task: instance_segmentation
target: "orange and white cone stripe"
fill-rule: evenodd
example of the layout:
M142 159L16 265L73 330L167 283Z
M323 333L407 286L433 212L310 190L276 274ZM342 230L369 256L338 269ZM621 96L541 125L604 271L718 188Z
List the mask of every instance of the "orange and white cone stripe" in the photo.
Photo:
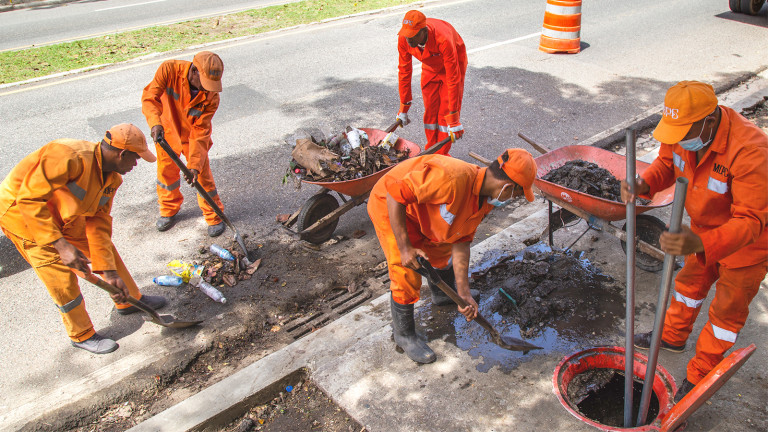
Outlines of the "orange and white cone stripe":
M580 47L581 1L555 0L547 0L546 8L539 49L548 53L579 53Z

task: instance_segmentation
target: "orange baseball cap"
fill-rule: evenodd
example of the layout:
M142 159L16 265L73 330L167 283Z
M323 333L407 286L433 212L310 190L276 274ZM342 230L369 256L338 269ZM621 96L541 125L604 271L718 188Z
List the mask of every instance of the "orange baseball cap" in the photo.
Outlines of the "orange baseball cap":
M206 91L221 92L222 88L221 80L223 72L223 63L221 59L217 54L208 51L204 51L196 54L193 59L193 63L199 72L201 84Z
M537 172L537 166L535 160L529 152L523 149L516 148L508 149L496 159L504 173L512 180L523 188L525 197L531 203L535 198L532 190L532 186ZM502 160L505 154L508 156L507 161Z
M422 12L415 10L411 10L406 13L403 22L401 29L398 33L398 35L403 37L410 38L414 37L420 30L426 26L426 16Z
M690 129L693 123L704 118L713 112L719 103L712 85L696 81L681 81L667 91L664 101L663 116L653 133L654 138L664 144L675 144L682 140Z
M156 162L156 157L148 148L145 136L139 128L131 124L124 123L114 126L107 131L102 141L116 148L122 149L135 152L145 160L149 162Z

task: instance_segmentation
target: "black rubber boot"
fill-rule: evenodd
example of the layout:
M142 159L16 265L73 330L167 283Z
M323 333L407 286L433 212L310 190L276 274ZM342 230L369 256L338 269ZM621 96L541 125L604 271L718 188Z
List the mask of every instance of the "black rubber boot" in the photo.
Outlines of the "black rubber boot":
M457 304L437 286L428 282L429 287L432 295L432 303L437 306L452 305ZM441 279L456 292L455 275L452 268L437 271ZM477 302L479 301L480 295L479 291L471 288L470 292L473 299Z
M391 296L390 300L393 325L393 332L395 343L406 353L409 358L418 363L426 364L436 361L436 355L423 340L419 338L415 331L414 308L414 304L404 305L397 303Z

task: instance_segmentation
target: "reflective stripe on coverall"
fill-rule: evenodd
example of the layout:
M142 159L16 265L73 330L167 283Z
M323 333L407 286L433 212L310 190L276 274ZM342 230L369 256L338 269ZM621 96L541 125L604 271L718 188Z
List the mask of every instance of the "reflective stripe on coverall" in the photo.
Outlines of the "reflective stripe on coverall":
M404 37L398 37L399 66L399 92L402 111L407 112L410 105L405 105L412 101L411 81L412 75L412 56L422 62L421 86L424 105L424 125L427 141L427 149L448 136L448 127L445 116L451 112L460 112L461 108L467 64L466 48L461 37L449 23L437 19L427 18L428 37L423 52L419 47L411 48ZM438 153L448 155L452 143L446 143Z
M406 207L406 227L413 246L424 250L431 264L438 269L449 266L453 244L472 241L478 226L483 219L494 207L487 202L479 203L481 186L487 169L466 162L441 155L426 155L401 162L381 178L372 189L367 208L388 263L392 294L395 301L401 304L411 304L418 301L421 285L421 276L416 272L402 265L387 209L387 194Z
M731 348L748 315L748 307L768 269L768 232L765 227L768 216L768 136L753 124L732 109L720 105L721 120L714 139L703 159L697 165L696 153L684 150L678 144L661 146L659 156L642 175L650 187L649 197L671 185L679 175L689 179L688 191L685 207L691 219L691 228L702 240L704 252L686 257L685 265L675 278L675 293L665 317L663 341L675 345L682 345L689 336L701 306L712 284L717 280L716 293L709 310L709 319L697 341L696 355L688 364L687 379L695 385L723 359L724 353Z
M58 253L51 243L63 237L91 259L91 268L96 274L115 269L134 297L142 298L138 288L125 267L111 240L112 225L111 210L114 194L122 182L121 176L114 172L104 176L102 171L100 145L92 142L62 139L51 142L24 158L9 174L0 186L0 227L39 276L61 313L68 335L76 342L86 340L95 333L85 308L76 276L61 261ZM130 304L118 304L117 308L128 308Z
M183 154L187 162L187 167L199 171L198 182L208 192L219 207L223 210L223 206L218 195L212 172L209 165L208 152L212 146L211 135L212 126L211 121L219 105L220 98L217 92L199 91L193 99L187 75L192 62L177 60L171 60L163 63L158 69L152 82L144 88L142 99L142 111L146 118L150 128L159 125L163 126L166 140L177 155ZM156 144L157 164L157 193L161 216L168 217L177 214L184 200L180 189L180 170L160 146ZM211 206L198 194L198 204L208 225L214 225L222 222Z

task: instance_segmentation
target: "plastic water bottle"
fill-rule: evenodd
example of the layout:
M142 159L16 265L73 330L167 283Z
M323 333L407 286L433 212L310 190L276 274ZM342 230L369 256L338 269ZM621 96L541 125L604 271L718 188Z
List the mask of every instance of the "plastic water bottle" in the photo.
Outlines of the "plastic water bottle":
M361 140L360 131L356 129L352 128L352 129L347 132L346 131L346 136L352 148L352 149L360 147L361 143Z
M183 279L179 276L164 275L153 278L153 281L155 284L163 286L178 286L182 285Z
M215 244L212 244L209 249L211 252L224 259L230 261L234 261L234 257L231 252Z
M200 290L213 300L222 304L226 303L226 299L222 293L217 289L208 283L201 279L193 281L193 284L197 286Z

